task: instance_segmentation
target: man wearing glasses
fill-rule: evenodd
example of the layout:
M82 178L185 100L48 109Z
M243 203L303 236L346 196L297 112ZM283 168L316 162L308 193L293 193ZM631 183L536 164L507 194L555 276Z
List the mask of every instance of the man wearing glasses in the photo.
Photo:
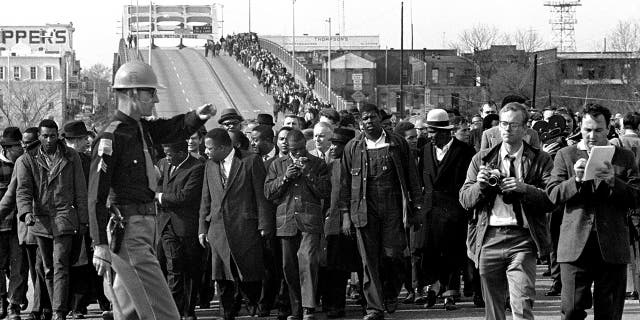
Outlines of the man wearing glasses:
M480 150L489 149L503 141L500 129L498 127L494 127L483 131L481 139ZM523 140L536 149L541 147L540 139L537 132L531 128L527 127L525 123ZM505 97L502 101L502 106L512 102L516 102L522 104L526 103L526 98L520 96L514 95L510 95Z
M484 300L486 319L505 319L505 297L509 296L514 319L533 319L532 309L535 296L536 254L544 255L550 252L551 242L547 224L546 213L553 208L544 190L546 183L550 176L553 164L549 155L525 143L523 139L528 116L525 105L518 103L509 103L501 109L499 126L502 142L491 149L482 150L474 156L467 172L466 180L460 192L460 202L466 210L473 210L467 238L467 253L479 269Z
M216 109L210 104L203 105L195 110L169 119L145 120L151 115L158 98L156 91L160 86L150 65L137 61L122 64L115 75L113 87L117 97L118 109L104 131L100 133L94 142L88 192L90 230L94 248L93 263L100 275L106 274L109 279L111 266L117 272L113 284L115 295L113 299L115 319L138 319L142 318L165 319L180 319L179 314L155 254L154 237L156 233L156 210L154 199L159 177L153 163L154 143L164 144L186 139L216 113ZM119 249L114 240L107 242L107 225L111 214L121 216L125 226L122 234L115 233L121 238Z
M222 128L228 131L242 131L242 121L244 121L243 117L239 114L238 114L236 109L232 108L228 108L222 110L220 117L218 121Z

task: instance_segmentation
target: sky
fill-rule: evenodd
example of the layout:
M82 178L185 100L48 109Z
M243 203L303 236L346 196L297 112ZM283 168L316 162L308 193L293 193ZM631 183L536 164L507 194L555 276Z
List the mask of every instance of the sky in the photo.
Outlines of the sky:
M476 24L495 25L501 32L512 32L519 29L536 31L548 42L552 42L552 33L549 21L551 14L548 7L543 6L545 0L404 0L405 48L411 48L410 24L413 20L414 38L414 48L447 48L451 42L456 40L460 33ZM75 28L74 39L74 48L82 66L86 68L96 63L111 65L120 35L120 22L124 5L136 4L136 0L38 0L4 0L0 12L0 24L4 26L27 25L42 25L46 23L64 23L73 22ZM327 18L332 17L332 32L348 36L363 35L379 35L381 48L400 48L400 0L295 0L296 35L327 35L328 28ZM216 1L186 0L155 0L154 4L209 4L218 3L223 5L224 33L245 32L249 29L249 2L251 6L251 30L259 34L272 35L291 35L293 20L292 0L220 0ZM583 0L577 9L576 42L578 51L600 50L603 40L619 20L636 19L640 16L640 0ZM139 5L147 5L149 1L139 0ZM344 24L341 14L344 1Z

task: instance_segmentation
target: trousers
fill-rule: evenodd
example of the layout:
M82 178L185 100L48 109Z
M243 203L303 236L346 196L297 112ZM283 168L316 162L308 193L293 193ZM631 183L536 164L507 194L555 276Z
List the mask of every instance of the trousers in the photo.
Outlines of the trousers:
M46 310L51 311L51 301L47 291L42 258L37 245L25 245L25 250L29 263L29 267L33 284L34 291L32 308L32 312L40 313Z
M522 228L498 227L489 227L486 232L479 259L479 272L481 280L484 301L486 306L485 311L486 319L505 320L505 298L508 292L510 299L513 319L533 319L533 306L535 295L536 252L535 245L528 229Z
M4 268L7 267L9 271L8 300L10 304L18 305L21 304L27 290L28 278L28 260L24 253L24 249L19 245L18 234L14 231L4 231L0 233L0 267Z
M592 232L581 255L575 262L567 263L560 263L562 284L561 295L561 319L585 319L587 314L585 310L594 307L594 320L600 320L609 319L614 320L622 318L625 297L627 270L627 264L609 264L604 261L601 254L596 233ZM591 291L592 283L594 287L593 296Z
M195 235L191 236L177 236L171 223L168 223L162 232L161 237L162 246L166 260L167 279L168 285L172 293L180 315L193 315L195 312L195 307L199 290L202 266L201 265L202 248L199 244Z
M307 308L315 308L317 304L317 285L320 262L321 238L321 234L315 234L300 232L296 235L291 237L280 237L280 242L282 247L283 267L283 272L288 288L292 315L297 316L302 315L302 307Z
M124 208L119 209L125 218L126 224L121 250L116 254L112 252L112 266L116 274L113 285L116 301L112 301L114 305L114 319L131 320L138 319L142 320L151 319L155 320L176 319L180 317L174 301L155 254L156 217L152 215L137 215L133 212L124 212L128 209Z
M47 291L48 291L53 311L59 313L66 313L68 310L69 273L71 263L70 258L72 242L72 235L62 235L51 238L39 236L37 238L38 247L42 260L44 270L44 274Z

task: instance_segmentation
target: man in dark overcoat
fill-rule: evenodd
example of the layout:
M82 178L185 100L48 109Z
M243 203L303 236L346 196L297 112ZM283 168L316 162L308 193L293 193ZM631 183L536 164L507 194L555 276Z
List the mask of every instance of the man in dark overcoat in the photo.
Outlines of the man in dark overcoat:
M422 262L416 266L427 278L427 285L440 281L442 295L445 299L445 309L450 310L455 308L455 300L460 296L460 272L466 260L466 249L467 211L463 209L458 200L458 193L466 178L466 171L475 152L475 148L451 136L453 125L450 124L447 112L442 109L433 109L427 115L426 125L430 140L423 148L418 166L425 192L424 203L425 216L422 223L423 227L412 231L413 244L411 248L416 250L414 254L421 258L416 260ZM427 293L427 297L435 297L435 292Z
M262 257L262 238L274 235L274 218L264 194L265 169L262 160L258 155L234 149L228 132L219 127L208 132L205 138L205 150L209 158L205 165L205 176L203 184L198 236L200 244L205 248L208 240L212 254L212 279L217 281L220 289L220 299L225 319L234 319L236 311L233 305L236 285L247 296L250 305L256 305L260 294L261 282L264 275L264 265Z

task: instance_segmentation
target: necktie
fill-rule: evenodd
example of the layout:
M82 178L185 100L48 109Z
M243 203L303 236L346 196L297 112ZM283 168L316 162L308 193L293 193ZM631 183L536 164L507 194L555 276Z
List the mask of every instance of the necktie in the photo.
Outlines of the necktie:
M148 145L147 145L143 128L140 122L138 122L139 127L143 146L143 152L145 159L145 165L146 173L148 180L148 186L151 191L155 192L157 188L157 178L156 173L150 153L148 149Z
M517 224L520 227L524 226L523 225L523 221L522 208L519 200L512 199L511 203L512 203L514 213L515 213ZM509 162L510 160L509 169L509 176L512 177L517 178L517 176L514 162L516 158L515 156L508 156Z
M221 160L219 163L220 172L221 180L224 189L226 186L227 178L226 171L224 167L224 160Z

